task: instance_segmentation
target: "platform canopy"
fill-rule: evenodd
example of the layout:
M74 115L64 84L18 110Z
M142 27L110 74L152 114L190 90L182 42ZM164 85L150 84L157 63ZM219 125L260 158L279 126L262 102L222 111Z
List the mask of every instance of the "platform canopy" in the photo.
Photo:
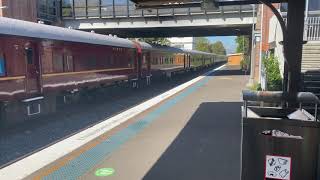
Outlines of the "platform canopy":
M255 4L259 4L263 1L273 3L287 2L289 0L131 0L135 3L138 8L159 8L164 7L162 8L182 7L200 7L200 6L206 9L208 9L217 8L218 6L235 5Z

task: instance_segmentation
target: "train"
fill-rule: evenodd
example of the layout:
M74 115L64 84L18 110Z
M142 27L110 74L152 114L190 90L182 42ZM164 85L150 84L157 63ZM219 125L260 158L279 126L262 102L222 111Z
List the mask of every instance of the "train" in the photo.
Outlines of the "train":
M226 56L219 55L193 50L187 50L166 46L161 46L153 45L143 42L129 40L108 35L97 34L93 32L87 32L65 28L1 17L0 20L0 124L3 126L13 125L19 123L36 116L55 112L57 108L57 103L61 101L62 97L64 102L68 97L73 96L81 92L89 89L100 88L110 85L125 82L130 83L133 88L137 88L142 81L150 86L152 77L164 77L169 78L175 73L193 70L211 66L216 63L226 62Z

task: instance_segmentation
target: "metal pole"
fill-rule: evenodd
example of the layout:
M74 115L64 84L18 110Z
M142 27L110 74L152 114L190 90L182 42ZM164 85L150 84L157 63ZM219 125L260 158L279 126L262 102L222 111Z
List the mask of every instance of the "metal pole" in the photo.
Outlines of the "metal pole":
M74 0L72 0L72 13L74 20L76 18L75 15L75 4Z
M113 0L113 17L114 19L116 15L115 14L115 0Z
M102 18L102 4L101 0L99 0L99 18Z
M85 3L86 17L87 19L88 17L88 0L86 0Z
M263 28L264 12L264 4L262 4L261 7L260 28L260 39L259 50L260 48L259 57L259 78L258 80L260 84L261 82L261 75L262 67L261 69L262 60L262 56L263 40Z
M309 14L309 0L306 0L306 6L305 15L305 19L307 19Z
M251 65L250 80L249 84L253 84L254 78L254 63L255 59L254 58L255 54L254 49L254 39L255 41L254 32L254 23L255 11L255 7L257 6L253 5L252 6L253 11L252 20L252 31L251 46Z
M127 0L127 17L130 17L129 4L129 0Z
M287 43L284 44L289 53L287 54L288 66L288 91L290 96L295 96L300 89L301 84L301 69L302 55L304 27L305 22L305 16L304 18L305 12L306 0L289 0L288 3L287 26ZM296 102L289 102L289 106L296 106Z

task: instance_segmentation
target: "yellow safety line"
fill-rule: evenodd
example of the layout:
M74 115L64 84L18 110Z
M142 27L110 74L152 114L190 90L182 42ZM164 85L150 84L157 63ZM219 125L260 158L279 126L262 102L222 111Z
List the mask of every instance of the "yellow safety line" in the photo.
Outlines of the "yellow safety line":
M47 74L43 74L43 77L60 76L61 75L71 75L80 74L91 73L104 72L108 72L122 70L133 70L133 68L113 68L115 69L110 69L94 70L87 71L71 72L59 73Z
M113 68L115 69L110 69L94 70L87 71L73 72L60 73L48 74L44 74L41 76L46 77L56 76L65 75L82 74L89 73L106 72L109 72L123 70L133 70L133 68ZM0 77L0 81L13 80L23 79L27 77L25 76L15 76L13 77Z
M8 77L0 78L0 81L13 80L23 79L26 77L24 76L17 76L13 77Z

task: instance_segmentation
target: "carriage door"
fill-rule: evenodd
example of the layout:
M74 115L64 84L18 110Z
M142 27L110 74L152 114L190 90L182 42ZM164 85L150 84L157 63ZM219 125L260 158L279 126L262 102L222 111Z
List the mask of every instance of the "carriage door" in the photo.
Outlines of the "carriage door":
M36 94L41 92L40 85L40 67L39 56L37 52L36 46L32 45L32 46L25 48L25 54L27 66L27 82L26 87L28 95L29 94Z
M152 53L148 52L146 54L145 52L146 60L146 65L147 71L146 75L149 76L150 76L151 72L151 54Z
M186 63L187 59L186 61L187 57L187 55L185 54L184 53L183 58L184 69L186 69L186 65L187 61Z

